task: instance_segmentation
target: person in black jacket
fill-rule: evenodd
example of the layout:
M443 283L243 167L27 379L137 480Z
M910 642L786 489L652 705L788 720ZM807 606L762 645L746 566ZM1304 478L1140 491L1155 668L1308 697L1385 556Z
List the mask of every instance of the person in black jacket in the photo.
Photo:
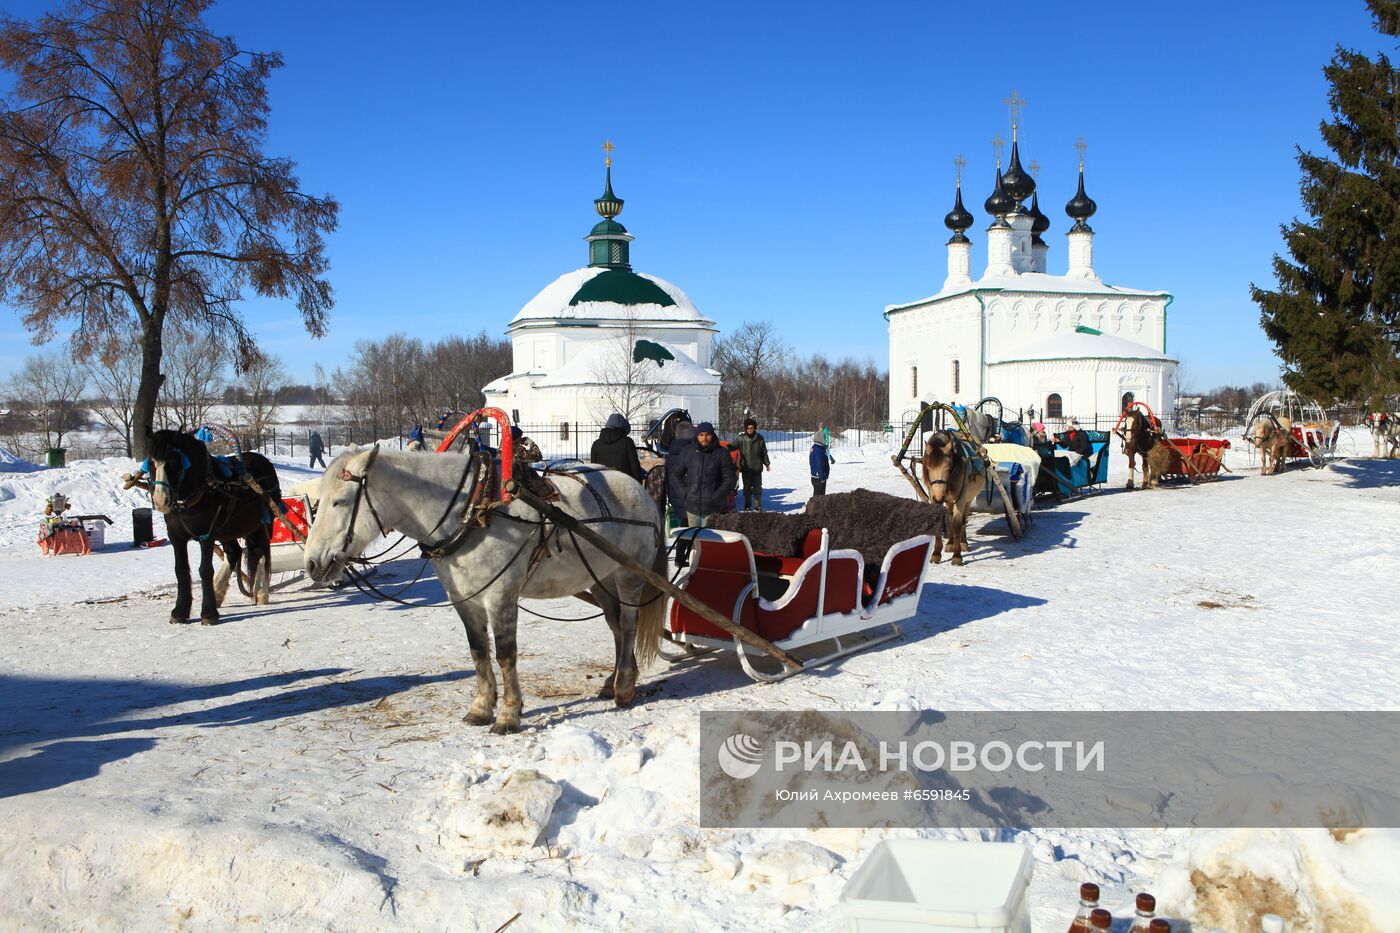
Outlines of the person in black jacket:
M1087 435L1080 427L1076 420L1070 419L1068 429L1062 436L1062 443L1065 448L1086 457L1092 455L1092 447Z
M696 426L695 443L681 453L674 479L683 496L688 522L691 527L703 527L707 515L723 513L729 496L734 491L737 480L737 472L730 451L719 444L711 422L702 422Z
M627 419L620 413L613 413L607 420L605 426L592 446L589 459L593 463L622 472L640 481L643 476L635 444L630 437L631 428Z

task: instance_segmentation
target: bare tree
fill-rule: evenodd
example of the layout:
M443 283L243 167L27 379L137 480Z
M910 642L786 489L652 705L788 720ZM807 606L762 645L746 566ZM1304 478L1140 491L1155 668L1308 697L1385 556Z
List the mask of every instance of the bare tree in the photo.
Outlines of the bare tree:
M274 355L259 353L244 370L235 391L236 418L242 432L251 439L261 438L272 422L278 407L278 395L287 382L287 374L279 358Z
M229 366L229 353L216 338L185 333L172 336L165 353L166 376L161 389L158 424L167 428L192 430L210 421L210 413L219 400L221 389L226 382ZM140 430L139 424L133 424L133 435ZM133 436L133 444L139 452L137 438Z
M757 414L764 381L792 351L785 341L778 335L775 325L771 321L744 322L738 329L716 341L713 357L715 367L722 375L722 394L721 407L727 419L732 420L740 413L738 409Z
M600 421L613 413L620 413L631 422L639 422L642 417L653 414L668 387L663 375L663 364L648 358L639 358L636 341L644 339L644 329L635 314L629 313L618 336L607 338L594 366L592 375L599 388L599 398L594 404L594 414Z
M321 364L317 363L314 367L314 400L313 405L314 417L318 427L325 429L336 416L336 401L331 388L330 379Z
M449 337L428 346L424 363L424 384L429 388L428 401L433 410L474 410L484 404L483 387L495 378L510 372L512 361L512 349L509 341L491 338L484 331L472 338Z
M213 0L71 0L59 11L30 22L5 17L0 23L0 64L14 75L8 96L0 106L0 298L23 309L25 324L40 342L53 336L61 322L74 322L74 347L86 350L133 326L141 333L142 369L133 414L133 447L142 456L157 406L167 325L181 325L217 336L246 364L256 349L237 306L245 286L262 296L295 297L305 326L314 337L324 334L332 298L322 234L336 227L338 206L332 198L302 193L292 161L263 155L268 116L267 78L283 63L279 54L242 51L231 37L214 35L201 18Z
M118 343L109 355L101 356L87 356L83 365L88 380L95 394L89 401L89 407L107 428L121 436L125 455L130 456L134 454L133 433L135 401L140 379L141 365L141 348L138 340L131 339Z
M10 394L27 402L28 428L41 437L45 448L62 448L65 435L76 425L80 402L87 385L86 372L68 355L63 353L29 356L11 381Z

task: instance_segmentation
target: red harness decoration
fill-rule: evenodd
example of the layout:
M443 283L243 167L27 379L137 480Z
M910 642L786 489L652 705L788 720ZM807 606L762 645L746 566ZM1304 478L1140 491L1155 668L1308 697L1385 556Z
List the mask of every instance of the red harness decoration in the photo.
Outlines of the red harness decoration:
M486 407L470 413L458 422L437 447L437 452L449 452L463 431L474 428L478 422L492 418L498 425L500 440L500 455L498 459L499 479L499 496L502 503L511 502L512 496L506 490L507 485L513 478L514 454L514 440L511 434L509 417L500 408Z

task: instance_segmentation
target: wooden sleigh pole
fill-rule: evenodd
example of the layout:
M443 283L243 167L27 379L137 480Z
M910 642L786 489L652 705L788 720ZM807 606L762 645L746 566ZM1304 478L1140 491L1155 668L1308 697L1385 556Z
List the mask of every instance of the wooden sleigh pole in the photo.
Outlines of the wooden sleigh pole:
M731 634L736 639L775 658L793 672L804 668L803 662L756 633L740 625L674 584L665 576L643 565L607 539L558 507L537 497L517 481L512 479L506 484L511 495L540 513L543 517L582 539L616 562L712 624Z
M1010 508L1011 498L984 446L974 438L962 417L948 404L936 401L929 404L928 408L920 411L919 415L907 431L900 449L891 459L894 464L910 483L921 501L930 502L931 498L916 476L905 464L907 458L911 463L914 458L905 457L925 414L937 410L947 412L953 419L965 441L971 445L984 462L989 480L995 485L1003 503L1008 505L1006 518L1016 540L1022 536L1021 524L1015 508Z

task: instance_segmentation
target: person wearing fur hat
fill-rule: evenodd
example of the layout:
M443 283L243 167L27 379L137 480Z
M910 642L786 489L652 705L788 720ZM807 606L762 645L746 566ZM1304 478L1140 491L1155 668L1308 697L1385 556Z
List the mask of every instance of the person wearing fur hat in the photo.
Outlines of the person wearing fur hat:
M1092 451L1091 445L1086 433L1080 427L1077 420L1071 419L1068 424L1066 432L1061 436L1065 448L1086 457L1091 455Z
M756 509L762 512L762 487L763 471L771 468L765 439L762 434L758 433L756 420L751 417L745 420L744 429L734 443L739 452L739 470L743 488L745 511Z
M809 463L814 496L825 494L827 481L830 473L830 466L834 461L829 452L829 445L824 431L817 431L812 436L813 443L809 455Z
M630 437L631 426L626 417L620 413L612 413L598 437L593 443L590 453L590 462L622 472L640 481L643 475L635 444Z
M695 426L695 442L681 452L674 476L674 486L682 495L689 527L703 527L707 515L724 513L729 496L737 485L737 475L734 461L728 449L719 444L713 425L709 422L701 422Z

